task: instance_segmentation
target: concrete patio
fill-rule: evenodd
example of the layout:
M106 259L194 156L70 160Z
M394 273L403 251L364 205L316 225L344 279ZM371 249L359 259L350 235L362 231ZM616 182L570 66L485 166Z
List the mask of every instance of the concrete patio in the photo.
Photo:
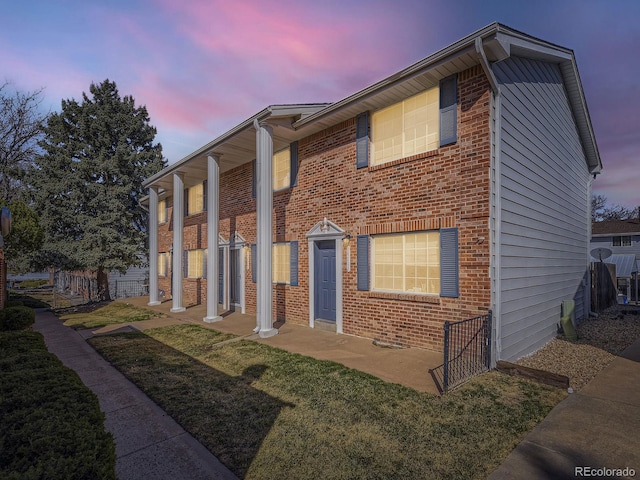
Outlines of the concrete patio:
M372 340L288 323L277 323L278 335L264 339L253 333L256 323L255 316L233 312L220 312L224 320L214 323L206 323L202 320L206 315L206 305L188 306L185 312L170 313L171 301L165 301L159 306L148 306L148 297L133 297L117 300L162 313L167 317L121 325L114 325L82 332L83 336L109 333L115 330L121 331L125 328L143 331L147 329L182 323L198 324L203 327L233 334L292 352L323 360L335 361L348 367L368 373L389 382L403 385L419 391L439 394L438 389L428 370L441 364L443 360L442 353L416 348L401 349L380 347L373 344Z

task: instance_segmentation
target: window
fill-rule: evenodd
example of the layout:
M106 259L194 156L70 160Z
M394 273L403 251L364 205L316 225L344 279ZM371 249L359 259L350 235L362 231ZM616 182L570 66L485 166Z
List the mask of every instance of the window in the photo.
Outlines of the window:
M169 253L159 253L158 258L158 275L161 276L168 276L169 262L170 257Z
M204 186L202 183L191 187L188 189L187 208L187 213L189 215L201 212L204 210Z
M191 250L187 251L186 260L186 266L187 278L204 278L204 266L206 259L206 249L199 249L197 250Z
M168 218L167 211L168 211L167 204L167 199L165 199L158 202L158 223L163 223L167 222Z
M613 246L631 246L631 236L614 236L613 239Z
M421 93L378 111L372 114L372 165L377 165L433 150L439 148L439 114L440 110L439 93L439 87L434 87Z
M282 190L291 186L290 178L291 168L291 155L290 148L288 147L277 152L273 156L272 166L273 172L273 191L277 191Z
M272 248L272 281L276 283L290 284L291 274L291 264L290 243L275 243Z
M393 292L436 294L440 294L440 240L438 232L417 232L412 233L385 235L379 235L372 238L373 269L372 273L374 290Z

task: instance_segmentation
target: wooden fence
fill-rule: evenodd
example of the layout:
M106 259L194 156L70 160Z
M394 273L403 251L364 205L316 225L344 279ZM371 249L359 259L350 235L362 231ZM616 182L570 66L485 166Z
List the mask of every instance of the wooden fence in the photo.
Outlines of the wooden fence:
M598 262L592 263L591 276L591 310L595 312L600 312L613 305L617 305L617 289L614 281L615 275L615 265Z

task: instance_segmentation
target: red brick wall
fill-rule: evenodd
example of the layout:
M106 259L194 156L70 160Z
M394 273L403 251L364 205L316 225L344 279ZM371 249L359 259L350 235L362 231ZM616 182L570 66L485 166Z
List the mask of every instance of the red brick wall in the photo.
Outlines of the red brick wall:
M298 185L292 189L274 194L274 241L298 240L299 244L299 286L274 286L274 318L307 325L309 320L308 242L305 234L325 217L335 223L351 235L351 268L349 273L343 264L343 328L345 333L371 338L394 344L442 349L443 321L463 319L484 312L490 304L489 257L489 185L490 165L489 86L479 66L459 74L458 140L455 144L424 154L378 166L356 169L355 148L355 118L299 141L299 164ZM357 235L434 229L457 226L459 233L460 297L445 298L357 291L355 239ZM250 244L256 241L255 200L251 198L251 163L222 174L220 184L220 233L227 239L237 230ZM206 248L206 212L185 218L184 238L185 248ZM184 305L206 301L206 280L184 280ZM255 313L255 284L251 280L251 272L247 272L245 290L247 312ZM172 236L169 222L160 226L159 252L168 251ZM160 277L160 287L169 292L168 280Z

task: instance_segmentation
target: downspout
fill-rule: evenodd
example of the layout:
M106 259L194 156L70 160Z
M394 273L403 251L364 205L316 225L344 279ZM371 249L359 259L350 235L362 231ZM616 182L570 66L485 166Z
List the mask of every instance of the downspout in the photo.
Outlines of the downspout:
M492 352L491 366L494 367L497 361L502 358L502 338L501 329L502 325L501 308L501 171L500 167L501 123L501 99L499 85L484 51L482 39L478 36L475 41L475 48L479 62L487 78L491 88L490 107L490 116L489 120L491 140L491 179L492 193L490 193L490 208L491 214L489 226L491 235L492 263L490 270L491 281L493 322L494 326L493 343L490 347Z

